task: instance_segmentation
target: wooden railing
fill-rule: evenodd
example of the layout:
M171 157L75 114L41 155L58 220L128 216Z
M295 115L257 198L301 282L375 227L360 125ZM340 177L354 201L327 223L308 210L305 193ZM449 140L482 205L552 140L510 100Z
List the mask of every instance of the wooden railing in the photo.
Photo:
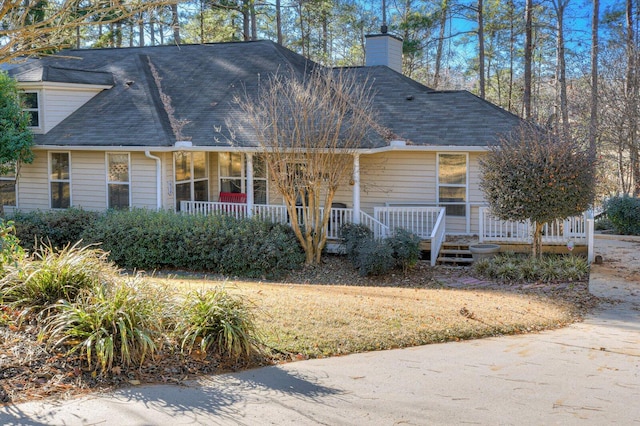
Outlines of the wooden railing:
M499 242L532 243L532 227L530 221L516 222L502 220L495 218L487 207L480 208L480 227L479 238L480 242ZM543 228L543 243L552 244L565 244L570 241L581 243L586 243L588 239L588 213L563 220L557 220L551 223L546 224Z
M430 260L431 266L435 266L439 253L440 249L445 238L446 220L446 209L442 207L434 226L430 238L431 245L430 256Z
M374 207L374 218L388 226L391 232L398 228L406 229L417 235L422 239L429 239L435 226L440 214L444 208L442 207Z
M377 239L389 237L395 230L401 228L416 234L422 239L431 241L431 248L432 264L434 264L445 236L445 207L374 207L374 217L360 211L360 223L370 228ZM247 204L213 202L181 201L180 208L182 212L189 214L225 214L240 218L248 217ZM353 209L347 208L331 208L327 231L327 238L333 240L340 239L339 232L342 224L355 222ZM252 216L277 223L288 224L291 220L285 205L261 205L257 204L253 206ZM303 207L297 207L298 220L302 223L303 213ZM324 214L323 208L320 214Z
M360 223L366 226L374 232L374 238L379 239L387 238L390 234L390 230L388 226L371 216L361 211L360 214Z

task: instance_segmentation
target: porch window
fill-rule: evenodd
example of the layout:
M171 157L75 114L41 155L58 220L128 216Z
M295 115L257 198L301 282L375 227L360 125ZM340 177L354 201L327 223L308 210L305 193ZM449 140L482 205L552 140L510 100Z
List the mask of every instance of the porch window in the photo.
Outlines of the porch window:
M452 216L466 216L467 186L468 179L467 175L468 167L468 157L466 153L462 154L452 153L439 153L438 158L438 205L445 206L447 215Z
M107 185L108 207L115 209L128 209L130 206L130 161L128 153L107 153Z
M67 152L52 152L49 156L49 170L50 192L50 200L51 208L56 209L63 209L71 206L71 195L70 154Z
M219 153L219 183L221 192L242 193L246 193L247 189L246 176L247 176L246 163L243 153ZM268 191L267 178L267 167L263 155L254 155L253 160L253 177L254 199L254 204L267 204L268 201L267 196Z
M260 155L254 155L253 160L253 176L254 198L254 204L267 204L267 167L264 156Z
M15 165L6 165L10 171L0 176L0 204L4 206L17 206L16 185L16 180Z
M23 105L23 110L28 114L29 118L29 126L35 128L40 128L39 103L39 96L38 92L24 92L20 95Z
M180 201L209 201L207 156L205 152L178 152L174 154L175 180L176 210L180 211Z

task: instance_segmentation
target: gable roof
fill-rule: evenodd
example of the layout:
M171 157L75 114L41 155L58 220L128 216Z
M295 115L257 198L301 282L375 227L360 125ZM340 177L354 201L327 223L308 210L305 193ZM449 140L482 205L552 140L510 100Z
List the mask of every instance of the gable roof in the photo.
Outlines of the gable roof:
M52 81L67 83L113 85L112 89L104 90L45 135L36 135L35 141L37 145L112 146L134 147L173 146L176 141L150 69L150 61L161 77L161 88L170 98L177 119L189 121L182 131L196 146L209 147L234 145L240 147L253 147L257 143L234 100L235 96L254 92L259 81L277 72L289 70L301 75L318 65L293 52L270 41L107 49L69 50L9 69L9 73L21 82ZM371 85L374 92L378 123L389 130L393 139L402 139L413 145L462 146L485 146L495 141L497 134L510 130L521 122L517 117L465 91L441 92L435 91L384 66L344 68ZM386 146L389 141L378 131L362 147L373 148Z

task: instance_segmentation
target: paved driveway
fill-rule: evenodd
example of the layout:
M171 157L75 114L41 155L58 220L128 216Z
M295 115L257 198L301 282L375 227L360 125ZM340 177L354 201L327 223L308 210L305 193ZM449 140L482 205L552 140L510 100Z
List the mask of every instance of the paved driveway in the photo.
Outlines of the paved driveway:
M99 397L66 401L55 404L30 403L0 408L0 424L129 425L235 424L244 425L345 425L522 424L611 424L640 424L640 241L596 240L597 254L604 256L605 264L593 266L590 285L594 294L614 299L584 321L561 330L534 334L419 347L300 362L210 378L186 387L164 386L135 387Z

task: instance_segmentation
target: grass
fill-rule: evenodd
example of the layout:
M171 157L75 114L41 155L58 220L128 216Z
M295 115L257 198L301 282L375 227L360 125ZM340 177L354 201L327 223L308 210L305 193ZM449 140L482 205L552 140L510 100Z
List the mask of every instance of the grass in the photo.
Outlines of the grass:
M558 327L575 321L575 313L567 305L524 295L501 292L439 289L326 285L282 284L235 281L223 283L226 290L247 300L255 306L255 321L264 343L275 354L281 354L298 359L324 357L344 354L514 333ZM181 278L163 278L165 284L181 288L185 291L219 286L221 281Z

